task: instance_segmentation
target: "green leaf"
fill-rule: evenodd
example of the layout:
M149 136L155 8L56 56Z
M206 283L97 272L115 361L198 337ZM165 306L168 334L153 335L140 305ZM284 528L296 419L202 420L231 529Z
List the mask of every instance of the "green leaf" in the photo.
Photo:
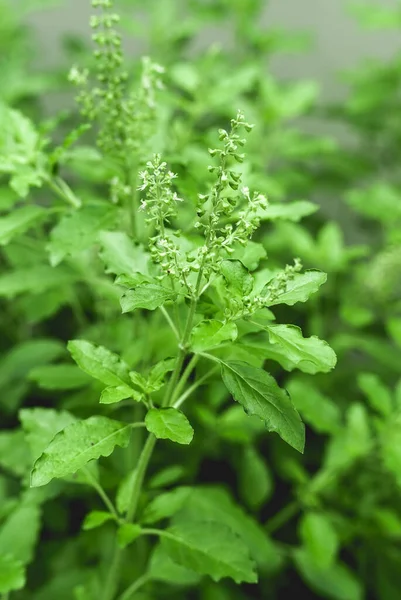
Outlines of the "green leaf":
M177 464L178 465L171 465L161 470L151 477L149 483L149 487L153 489L161 488L166 487L176 482L181 479L185 476L186 472L185 468L181 465Z
M194 431L184 413L172 407L166 408L151 408L147 413L145 417L145 424L149 432L154 434L159 439L167 439L185 445L190 444L193 438Z
M87 514L82 525L82 529L86 531L86 530L90 530L98 527L111 520L113 520L116 518L111 513L104 511L92 511Z
M123 313L131 312L139 308L150 310L154 310L168 301L174 300L178 295L173 290L165 288L160 285L149 283L142 283L141 285L131 290L126 291L121 297L120 302Z
M190 344L194 352L202 352L208 349L214 348L227 341L234 341L238 335L236 324L231 322L226 323L216 320L206 320L201 322L193 329L191 337Z
M297 222L301 220L301 219L314 213L319 209L319 205L306 201L294 201L296 202L284 203L269 203L266 209L260 210L258 213L258 217L262 220L271 220L282 219Z
M366 409L363 405L355 403L348 408L346 416L346 426L339 430L332 439L329 444L324 462L324 466L329 469L340 470L346 469L353 465L360 457L364 457L371 451L372 441L369 418Z
M296 565L307 584L321 596L334 600L362 600L363 596L363 591L360 583L350 569L345 565L341 563L336 563L327 568L321 568L305 550L297 549L294 554Z
M383 430L380 437L381 445L381 455L384 466L391 473L392 473L399 488L401 488L401 415L397 414Z
M22 589L25 585L25 572L22 563L18 560L7 554L8 555L0 555L0 594L7 594L12 591Z
M153 552L149 563L148 572L152 580L167 582L172 584L185 585L194 585L198 583L200 579L200 576L192 571L181 566L172 561L165 549L165 548L158 544Z
M50 266L44 265L38 265L30 268L17 269L11 272L6 272L0 276L0 297L5 297L10 299L20 294L27 293L37 294L55 288L68 284L70 284L78 278L77 274L69 269L60 268L56 269Z
M220 265L220 271L226 281L229 285L230 289L234 290L242 295L247 295L251 293L254 281L252 276L239 260L223 260Z
M38 206L33 205L31 206L26 206L15 209L6 216L0 218L0 245L6 245L16 236L25 232L47 215L47 211Z
M86 465L89 461L98 459L102 456L109 456L116 446L126 447L130 439L131 429L129 425L101 416L93 416L85 420L72 423L56 435L44 452L35 462L31 476L31 486L36 487L45 485L54 478L60 478L74 473Z
M238 584L242 582L257 583L257 578L252 561L249 557L248 550L241 540L226 526L218 522L207 522L195 522L179 523L167 530L168 537L162 537L161 544L172 560L184 567L200 574L208 575L216 581L229 576Z
M265 462L253 446L245 446L239 465L239 478L240 492L241 496L248 507L255 510L261 507L270 496L273 490L273 486L272 477L267 467Z
M119 527L117 533L117 538L118 544L120 548L124 548L130 544L141 535L142 529L139 524L125 523Z
M136 246L130 238L125 233L117 232L101 231L98 238L102 247L100 257L106 267L106 273L112 273L116 275L130 275L136 273L141 273L148 274L149 254L145 252L142 246Z
M132 496L132 492L135 481L136 475L136 468L125 476L119 484L116 496L116 501L117 509L120 514L127 512L130 502Z
M170 517L180 510L188 499L192 490L188 487L180 487L160 494L153 499L146 507L141 518L141 522L148 525Z
M334 368L337 361L336 354L326 342L314 336L305 339L300 328L292 325L273 325L268 325L267 329L271 343L280 346L284 352L285 357L291 361L297 368L306 373L314 374L318 372L328 372Z
M25 440L25 436L23 431L17 429L15 430L8 430L0 431L0 466L4 469L20 477L22 477L30 468L32 464L29 448Z
M78 365L84 372L108 386L121 386L130 383L129 372L128 366L121 360L119 356L113 353L103 346L97 346L85 340L73 340L68 342L68 349L72 357Z
M390 392L378 376L372 373L362 373L358 375L358 385L367 398L372 408L376 410L384 416L388 416L392 413L393 407L392 397Z
M263 420L267 429L278 433L282 439L302 453L304 449L305 434L303 424L287 393L279 387L273 377L265 371L242 362L235 361L228 363L221 363L223 381L235 400L240 403L248 415L256 415Z
M25 565L29 564L33 560L35 546L38 540L41 520L41 511L39 507L33 503L30 505L19 504L12 513L9 515L0 528L0 548Z
M294 377L288 382L287 387L294 405L301 415L303 420L307 423L317 432L323 434L334 434L340 431L342 425L341 412L338 406L329 398L323 395L310 381L306 381L298 377Z
M50 233L50 241L47 245L47 249L50 255L50 261L52 266L56 266L67 256L73 256L91 247L96 243L98 236L98 232L107 225L112 226L116 216L116 208L111 208L109 204L99 204L95 205L84 206L80 209L70 213L65 214Z
M104 389L101 394L99 402L103 404L111 404L116 403L129 398L133 397L136 393L133 389L128 386L121 385L119 386L110 386Z
M31 450L32 458L32 464L45 450L57 433L61 431L66 427L76 421L75 417L66 411L57 411L53 409L49 409L37 407L30 409L23 409L19 411L19 418L26 436L26 440Z
M91 383L91 379L76 366L68 364L59 364L55 365L46 365L32 369L29 373L28 377L38 385L41 389L56 390L66 390L82 388Z
M321 513L313 512L307 512L302 518L300 524L300 534L304 544L308 552L316 564L323 568L327 568L334 564L339 547L339 540L336 531L327 516Z
M296 273L293 278L287 283L286 290L279 294L275 300L268 302L268 306L272 306L280 304L286 304L291 306L298 302L306 302L312 294L316 293L321 286L327 281L327 274L320 271L309 270L302 274Z
M231 254L231 258L240 260L243 265L250 271L253 271L257 269L261 260L267 257L267 253L263 245L259 243L251 241L248 241L245 246L241 246L234 248L234 252Z

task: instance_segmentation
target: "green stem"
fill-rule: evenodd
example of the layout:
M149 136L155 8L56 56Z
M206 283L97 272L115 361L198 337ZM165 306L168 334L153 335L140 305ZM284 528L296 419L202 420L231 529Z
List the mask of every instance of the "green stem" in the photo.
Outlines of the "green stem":
M141 453L136 470L136 474L129 506L127 513L126 520L129 523L134 520L145 475L156 441L156 439L153 434L149 434Z
M218 367L215 367L208 372L200 378L191 386L174 402L173 407L178 409L192 393L207 379L218 370Z
M127 588L119 598L118 600L130 600L134 594L136 592L142 587L150 580L150 576L148 574L144 574L144 575L140 577L135 581Z
M296 500L286 506L273 517L265 524L265 529L269 535L278 530L290 520L298 513L300 509L300 505Z
M196 365L199 359L199 355L194 355L189 362L182 375L179 382L174 391L173 395L171 399L171 403L174 403L177 398L181 393L184 386Z
M119 520L118 514L112 502L107 494L101 485L96 479L90 472L88 468L84 468L83 470L86 477L90 485L95 489L106 506L116 519Z
M178 341L180 337L178 330L175 325L171 317L168 312L163 305L162 307L161 305L160 309L163 315L168 323Z

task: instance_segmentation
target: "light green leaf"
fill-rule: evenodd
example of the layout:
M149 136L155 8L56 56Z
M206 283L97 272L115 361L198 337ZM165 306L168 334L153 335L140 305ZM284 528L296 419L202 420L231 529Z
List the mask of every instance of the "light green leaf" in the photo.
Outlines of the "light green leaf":
M296 565L302 576L308 585L318 593L320 597L325 597L334 600L362 600L363 596L363 591L360 583L351 570L345 565L341 563L336 563L327 568L321 568L305 550L297 549L294 554Z
M301 329L292 325L273 325L268 325L267 329L271 343L280 346L284 352L285 357L291 361L297 368L306 373L314 374L318 372L328 372L334 368L337 361L336 354L326 342L314 336L307 338L303 337ZM276 359L280 362L279 358Z
M178 295L173 290L165 288L160 285L149 283L144 283L139 286L131 290L126 291L121 297L120 302L123 314L140 308L148 310L154 310L168 301L174 300Z
M392 397L390 392L378 376L372 373L362 373L358 375L358 385L367 398L372 407L384 416L388 416L392 413L393 407Z
M130 544L141 535L142 529L139 524L125 523L119 527L117 533L117 537L118 545L122 548L124 548Z
M301 219L314 213L319 209L319 205L306 201L294 201L296 202L284 203L269 203L266 209L260 210L258 213L258 217L262 220L272 220L281 219L296 222L300 221Z
M94 416L84 420L73 423L58 433L40 457L35 462L31 476L31 486L35 487L45 485L54 478L60 478L74 473L86 465L89 461L97 459L101 456L109 456L116 446L126 447L129 443L131 430L130 425L101 416Z
M136 475L136 468L130 472L123 478L118 487L116 497L116 501L117 509L120 514L127 512L130 502L132 496L132 492L135 481Z
M53 409L49 409L38 407L30 409L23 409L19 411L19 418L26 436L26 440L31 450L32 458L32 464L45 450L57 433L61 431L66 427L76 421L75 417L66 411L57 411Z
M267 253L263 245L259 243L251 241L248 241L245 246L241 246L234 248L234 252L231 254L231 258L240 260L243 265L250 271L256 270L259 264L262 259L266 258Z
M148 411L145 417L146 428L159 439L168 439L177 443L186 445L192 442L194 431L184 413L172 407L166 408L153 408Z
M172 465L165 468L156 473L149 481L149 488L155 489L160 488L166 487L177 482L185 476L186 471L183 465L178 464L176 465Z
M280 304L286 304L291 306L298 302L306 302L311 295L317 292L320 287L327 281L327 274L320 271L315 271L311 270L301 274L297 272L293 278L287 283L286 290L280 294L275 300L268 302L268 306L272 306Z
M68 349L72 357L78 365L84 372L108 386L118 386L130 383L129 372L129 368L120 358L120 357L102 346L97 346L85 340L73 340L68 342Z
M238 537L226 526L218 522L196 522L179 523L167 530L168 537L162 537L161 544L173 561L188 569L200 574L208 575L216 581L229 576L238 584L242 582L257 583L257 577L252 560L249 557L248 549Z
M87 514L82 525L82 529L86 531L86 530L90 530L98 527L111 520L113 520L116 518L111 513L104 511L92 511Z
M227 341L234 341L238 334L236 324L231 322L226 323L216 320L206 320L201 322L193 329L190 342L192 348L194 352L202 352L208 349L214 348Z
M38 385L41 389L56 390L61 390L78 389L90 384L92 380L81 370L77 366L68 364L58 364L56 365L46 365L32 369L29 373L28 377Z
M35 205L27 206L15 209L6 216L0 218L0 245L6 245L12 240L14 236L20 235L28 230L45 216L48 214L43 208Z
M34 551L39 535L41 516L41 512L38 506L33 504L29 505L20 504L15 509L7 518L3 523L0 529L0 548L25 565L31 562L34 555Z
M104 389L101 394L99 402L103 404L113 404L134 396L136 393L133 389L128 386L121 385L119 386L110 386Z
M170 517L180 510L188 499L192 490L188 487L180 487L160 494L153 499L146 507L141 518L141 522L148 525Z
M102 247L100 257L106 267L106 273L112 273L116 275L130 275L136 273L141 273L148 274L149 254L145 252L142 246L136 246L132 240L124 233L120 232L101 231L98 238Z
M336 531L327 516L321 513L315 512L308 512L302 516L300 524L300 534L304 544L308 552L316 564L323 568L327 568L334 564L339 547L339 540Z
M18 560L7 554L8 555L0 555L0 593L5 595L12 591L22 589L25 584L25 572L22 563Z
M311 381L306 381L298 377L294 377L288 382L287 387L294 405L301 415L303 420L311 426L316 432L324 434L334 434L340 431L342 425L341 412L338 406L329 398L325 396L313 385Z
M245 267L239 260L223 260L220 264L220 271L226 281L231 289L242 295L247 295L251 293L254 281L252 276Z
M0 431L0 466L4 469L20 477L22 477L30 468L32 464L29 448L25 440L24 432L18 429L13 430L8 430Z
M246 446L243 451L239 466L239 478L240 492L241 496L248 507L255 510L261 507L270 496L273 490L273 484L272 477L265 462L253 446Z
M148 570L148 572L152 580L166 582L181 585L193 585L199 582L200 576L192 571L181 566L173 562L166 551L166 549L159 544L156 547L150 559Z
M99 204L95 205L84 206L80 209L70 213L65 214L50 233L50 241L47 245L47 249L50 255L50 261L52 266L56 266L67 256L73 256L93 246L97 240L98 233L105 225L112 226L116 216L116 208L111 208L109 204Z
M71 283L79 277L69 269L60 268L56 269L50 266L44 265L38 265L30 268L18 269L11 272L6 272L0 276L0 297L12 298L20 294L29 292L35 294Z
M346 469L353 465L359 458L365 456L370 452L372 445L372 439L368 414L364 405L355 403L348 408L346 416L346 425L341 428L331 440L327 448L327 452L324 462L324 466L329 469L340 470Z
M305 434L303 424L287 393L279 387L273 377L265 371L242 362L235 361L228 363L221 363L223 381L235 400L240 403L248 415L256 415L263 420L267 429L278 433L281 438L301 453L304 449Z
M391 473L392 473L399 488L401 489L401 415L397 414L392 420L383 430L380 438L381 442L381 455L384 466Z

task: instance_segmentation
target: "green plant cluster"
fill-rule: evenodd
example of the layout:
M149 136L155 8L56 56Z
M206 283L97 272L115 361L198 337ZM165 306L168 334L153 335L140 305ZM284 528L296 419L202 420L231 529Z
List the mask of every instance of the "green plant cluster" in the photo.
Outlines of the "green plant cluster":
M399 92L401 84L401 58L361 65L347 75L349 92L341 105L322 105L315 81L278 82L270 73L270 61L277 53L302 51L307 39L263 27L264 0L147 0L93 0L88 40L65 39L66 64L39 76L31 66L32 41L22 23L28 10L45 8L47 1L21 2L20 10L1 0L0 15L0 62L0 492L0 596L2 600L146 600L174 598L212 600L278 599L302 594L332 600L398 600L401 583L401 209ZM400 10L359 4L353 11L363 27L400 28ZM299 120L312 115L347 126L353 141L309 134ZM41 100L47 93L74 89L76 98L65 113L49 115ZM122 48L129 34L144 41L143 59L134 61ZM216 27L229 38L202 48L203 33ZM338 221L329 217L326 207L334 196L340 208Z

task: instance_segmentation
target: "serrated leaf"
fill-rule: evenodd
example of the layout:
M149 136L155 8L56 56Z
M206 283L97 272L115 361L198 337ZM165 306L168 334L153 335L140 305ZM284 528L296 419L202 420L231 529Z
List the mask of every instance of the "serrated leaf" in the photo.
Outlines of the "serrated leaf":
M121 297L120 302L121 308L123 313L131 312L139 308L149 310L154 310L168 301L174 300L178 295L173 290L165 288L160 285L149 283L144 283L139 286L131 290L126 291Z
M300 328L292 325L270 325L266 328L269 334L270 342L281 347L284 352L285 358L290 360L292 364L302 371L306 373L314 374L318 372L328 372L335 367L337 360L336 354L326 342L314 336L305 339ZM280 362L279 356L277 359Z
M111 386L107 387L102 391L99 402L102 404L111 404L116 403L131 397L136 393L129 386L121 385L116 387Z
M305 434L303 424L287 393L279 387L273 377L263 370L239 361L225 363L221 362L222 377L225 384L235 400L240 403L248 415L256 415L263 420L267 429L278 433L282 439L302 453L304 449Z
M35 462L31 476L31 486L36 487L45 485L54 478L61 478L76 472L90 461L95 460L103 456L109 456L116 446L126 447L129 442L131 430L130 425L101 416L93 416L88 419L72 423L56 435L44 452Z
M339 547L339 540L336 531L327 516L321 513L315 512L308 512L302 516L300 524L300 534L304 544L316 564L322 568L328 568L334 563Z
M276 299L268 302L266 306L272 306L280 304L286 304L291 306L298 302L306 302L311 295L317 292L320 287L327 281L327 274L320 271L315 271L311 270L301 274L296 273L293 278L287 283L286 290L278 295Z
M79 389L91 383L91 379L80 369L77 366L68 364L57 364L55 365L46 365L32 369L29 373L28 377L38 385L41 389L56 390L62 390Z
M0 245L6 245L16 236L22 234L28 230L45 216L49 213L39 206L31 205L33 206L26 206L15 209L6 216L0 218Z
M251 293L254 281L252 276L245 267L240 260L223 260L220 264L220 272L229 285L230 289L234 290L242 295L247 295Z
M82 525L82 529L86 531L96 528L111 520L113 520L116 518L111 513L104 511L92 511L87 514Z
M193 329L190 341L190 344L194 352L202 352L208 349L216 348L221 344L227 341L234 341L238 335L236 324L231 322L226 323L216 320L206 320L201 322Z
M124 548L130 544L141 535L142 529L140 525L136 524L129 523L125 523L119 527L117 533L117 537L118 545L122 548Z
M25 565L30 563L33 559L34 551L39 535L41 516L41 509L36 505L21 505L16 507L2 524L0 530L0 548Z
M130 382L128 366L121 360L119 356L102 346L97 346L85 340L73 340L68 342L67 347L72 357L81 369L93 378L97 379L108 386L112 386L129 385Z
M145 424L149 432L154 434L159 439L168 439L177 443L186 445L192 442L194 431L184 413L172 407L166 408L151 408L147 413L145 417Z
M136 246L130 238L125 233L117 232L101 231L98 237L102 247L100 257L106 267L106 273L112 273L116 275L130 275L136 273L141 273L148 274L149 254L145 252L142 246Z
M0 593L6 595L10 592L24 588L25 582L25 571L21 562L10 555L6 555L0 554Z
M218 581L225 577L230 577L237 583L245 582L250 583L257 583L257 576L254 569L254 564L249 557L248 549L238 537L226 526L218 522L200 522L179 523L167 530L168 537L162 537L161 544L173 561L199 574L209 575L213 580Z
M65 214L50 233L50 241L47 245L47 249L50 255L50 261L53 266L57 265L67 256L73 256L82 251L93 246L97 240L99 230L107 225L112 226L116 216L116 209L110 207L110 205L99 204L95 205L84 206L80 209L73 212Z
M294 201L296 202L284 203L269 203L266 209L258 211L258 217L262 220L272 220L281 219L296 222L300 221L301 219L314 213L319 209L319 205L306 201Z

